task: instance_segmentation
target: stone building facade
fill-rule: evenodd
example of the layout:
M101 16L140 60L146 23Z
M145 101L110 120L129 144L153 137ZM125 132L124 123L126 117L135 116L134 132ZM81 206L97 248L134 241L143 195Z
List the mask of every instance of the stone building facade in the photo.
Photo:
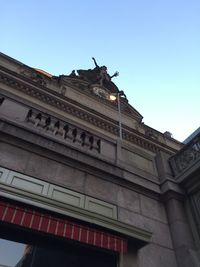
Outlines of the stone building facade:
M200 231L199 224L200 213L199 208L200 192L199 173L200 167L199 152L200 136L185 146L171 137L169 133L161 133L143 123L141 114L130 105L125 97L120 97L120 92L107 73L101 73L102 69L98 65L92 70L73 72L69 75L53 76L43 71L29 67L3 54L0 54L0 214L0 238L26 243L30 249L23 256L31 255L31 250L41 263L41 254L48 261L54 253L44 249L60 249L64 254L54 254L66 261L66 251L73 255L73 260L68 257L69 262L68 266L95 266L154 267L182 267L199 266L198 252ZM119 102L109 100L109 94L118 95L120 103L120 115L119 112ZM17 266L23 266L22 259ZM34 222L36 215L39 223Z

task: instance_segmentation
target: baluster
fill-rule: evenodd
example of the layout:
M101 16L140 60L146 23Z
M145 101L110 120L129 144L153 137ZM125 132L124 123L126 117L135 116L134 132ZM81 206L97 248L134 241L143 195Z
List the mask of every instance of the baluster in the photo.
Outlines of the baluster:
M41 113L38 113L36 117L35 118L34 126L37 127L38 126L40 122L42 117Z

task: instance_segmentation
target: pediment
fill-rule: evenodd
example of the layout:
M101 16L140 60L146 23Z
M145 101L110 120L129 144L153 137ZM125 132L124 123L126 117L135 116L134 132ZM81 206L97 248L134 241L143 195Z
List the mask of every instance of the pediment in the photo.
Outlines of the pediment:
M72 77L64 75L62 75L58 77L54 77L54 79L58 81L60 85L66 85L66 86L85 93L86 94L92 97L101 102L107 103L107 105L110 105L117 108L117 101L110 101L109 97L113 92L106 87L98 84L92 84L77 77ZM129 116L133 117L136 121L141 122L143 118L143 117L135 108L130 105L127 98L121 98L121 112L122 112ZM116 94L119 90L117 88Z
M42 70L37 69L28 67L29 68L21 68L21 74L35 83L42 86L48 87L49 84L52 83L56 86L63 87L65 86L72 89L77 90L99 101L99 102L103 102L117 109L117 101L111 102L108 96L111 94L116 93L120 92L118 88L111 80L103 83L102 86L99 82L95 83L95 77L94 73L92 77L86 75L87 78L84 78L83 75L76 74L75 71L68 75L53 76L47 73ZM121 98L121 112L133 118L138 122L141 122L143 118L141 114L133 107L129 103L127 98ZM98 93L100 94L95 93L95 88L98 88L99 92L106 92L104 93ZM79 74L82 71L87 73L87 71L79 70ZM89 70L89 74L90 72L93 70Z

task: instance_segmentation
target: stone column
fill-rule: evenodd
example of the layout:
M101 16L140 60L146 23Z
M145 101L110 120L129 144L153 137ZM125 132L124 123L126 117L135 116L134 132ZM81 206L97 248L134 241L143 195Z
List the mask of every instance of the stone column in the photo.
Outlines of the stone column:
M188 220L186 210L184 205L185 197L184 191L183 191L178 183L173 176L168 162L170 155L164 152L160 152L156 158L158 173L160 179L161 191L163 195L163 199L165 203L168 220L169 225L174 248L176 256L177 262L178 267L196 267L192 258L190 251L195 248L194 242L192 234Z
M173 195L173 193L167 196L166 201L166 207L167 213L173 244L175 250L177 261L178 266L181 267L193 267L197 266L195 265L191 255L191 251L195 249L194 241L193 239L191 230L188 221L184 205L183 199L177 196Z

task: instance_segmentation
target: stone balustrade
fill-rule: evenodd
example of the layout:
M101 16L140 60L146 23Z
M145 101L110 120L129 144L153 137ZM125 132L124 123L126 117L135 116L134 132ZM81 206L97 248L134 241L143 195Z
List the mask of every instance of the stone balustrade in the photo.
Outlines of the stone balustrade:
M175 155L171 157L169 161L173 171L174 175L177 176L182 173L187 169L191 167L199 158L200 160L200 133L196 136L187 144Z
M100 148L101 142L99 138L88 132L73 125L60 120L48 115L32 109L31 108L28 112L26 119L28 123L46 133L50 134L67 142L71 142L75 144L93 151L100 153Z

